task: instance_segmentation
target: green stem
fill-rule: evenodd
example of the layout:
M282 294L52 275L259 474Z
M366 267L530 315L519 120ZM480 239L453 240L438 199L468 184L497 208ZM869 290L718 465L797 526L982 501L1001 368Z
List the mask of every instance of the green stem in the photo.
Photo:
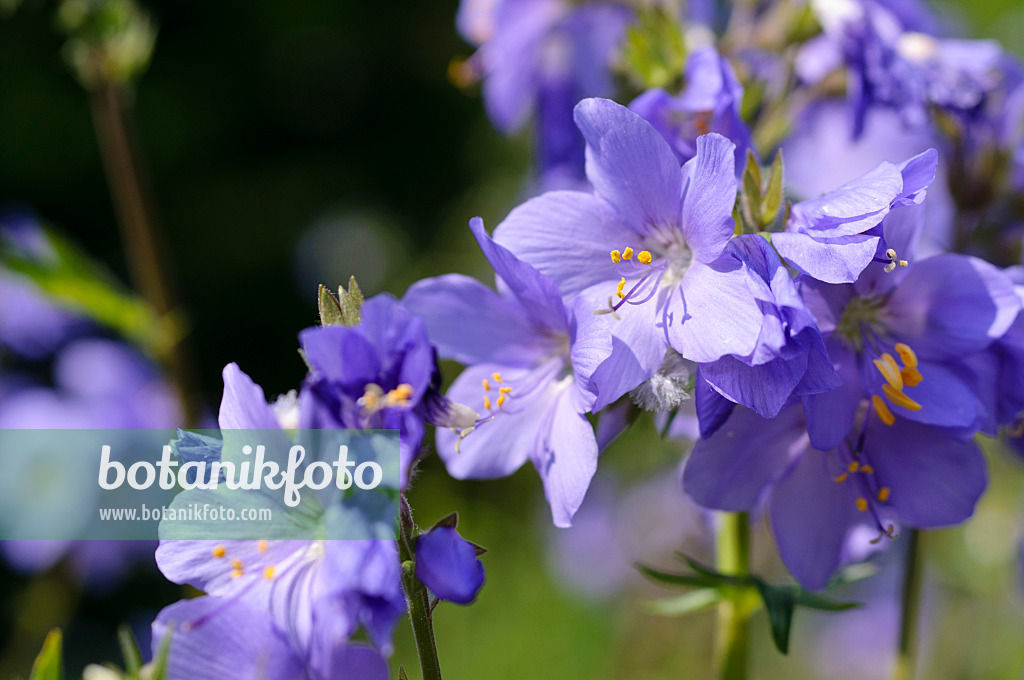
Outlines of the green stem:
M428 590L418 581L412 568L414 557L411 547L411 541L415 528L409 504L403 494L401 499L399 548L403 569L403 582L409 607L411 625L420 663L422 680L441 680L442 678L433 628L432 614Z
M916 638L922 582L921 538L919 530L909 530L908 535L908 545L902 585L900 631L898 654L892 678L894 680L910 680L914 677L916 664Z
M748 673L748 647L747 622L750 613L745 601L745 591L737 588L723 593L723 600L718 606L718 626L715 652L716 666L720 680L746 680ZM719 513L716 539L716 565L719 572L729 575L744 576L749 573L749 519L747 513Z

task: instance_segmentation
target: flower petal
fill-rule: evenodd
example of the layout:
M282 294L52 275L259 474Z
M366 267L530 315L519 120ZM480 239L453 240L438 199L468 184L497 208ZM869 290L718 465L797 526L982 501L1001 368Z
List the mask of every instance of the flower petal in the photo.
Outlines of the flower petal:
M546 498L551 508L554 525L560 527L570 527L574 516L581 504L597 468L598 454L597 442L592 426L583 414L585 408L580 402L576 390L564 390L549 407L548 416L541 426L532 458L535 466L543 481Z
M706 263L711 263L720 256L734 233L733 208L736 202L735 145L717 132L698 137L696 156L683 166L684 181L686 186L682 202L681 223L686 240L696 259Z
M536 331L524 313L523 309L473 278L457 274L448 275L422 280L410 287L403 298L403 305L413 313L423 318L431 341L437 348L440 356L467 364L486 362L521 363L524 367L535 364L542 351Z
M821 281L834 284L855 282L860 274L871 262L875 254L879 240L876 235L860 234L831 239L818 238L816 234L791 232L772 234L772 244L778 252L789 264L812 277Z
M711 266L695 260L687 271L679 288L679 299L670 299L663 315L669 344L685 358L701 363L710 362L729 354L747 356L755 349L761 328L763 316L756 300L751 296L747 281L749 275L737 260L724 258Z
M433 592L438 598L464 605L473 601L484 582L485 576L483 564L477 559L476 549L459 535L455 528L442 525L416 538L415 558L417 578Z
M595 190L595 194L610 203L633 229L645 233L654 227L677 224L682 188L682 175L678 160L666 141L647 121L623 106L606 99L590 98L577 103L574 114L576 122L587 143L586 156L586 173Z
M563 296L570 296L598 283L618 280L619 276L610 257L610 251L628 246L628 241L637 236L627 228L611 206L591 194L571 191L554 191L530 200L513 210L495 230L494 239L554 281Z

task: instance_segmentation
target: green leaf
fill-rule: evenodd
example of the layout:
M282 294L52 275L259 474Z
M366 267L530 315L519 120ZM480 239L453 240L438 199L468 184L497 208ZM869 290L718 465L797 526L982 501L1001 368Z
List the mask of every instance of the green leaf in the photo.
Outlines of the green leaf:
M60 629L53 629L45 638L42 648L33 665L30 676L30 680L62 680L63 676L62 661L62 635Z
M817 610L835 612L848 610L862 607L864 603L856 602L848 602L835 600L813 593L798 588L795 597L795 601L797 605L808 608Z
M789 638L796 601L795 588L789 585L773 586L756 577L753 580L758 590L767 611L773 641L780 652L784 655L788 653Z
M321 325L326 326L345 325L344 316L339 301L326 286L320 284L318 290L318 306L321 323Z
M51 230L44 228L43 233L53 256L45 258L37 258L6 250L0 250L0 266L26 279L59 305L83 315L119 333L155 357L164 358L183 336L183 324L176 315L160 316L145 302L131 293L106 269L92 260L72 243Z
M722 600L720 588L701 588L676 597L650 601L645 604L645 608L652 613L664 616L677 617L701 611L711 607Z
M783 201L783 186L784 170L782 153L781 149L777 151L769 172L767 188L761 199L762 228L767 228L777 217Z
M723 576L714 569L683 553L677 551L676 556L686 562L690 568L699 573L710 576Z
M126 671L134 678L138 677L143 664L142 656L139 648L130 628L127 626L123 625L118 628L117 634L119 643L124 661Z
M720 587L726 585L741 585L745 582L741 578L711 572L694 574L676 574L662 571L636 563L635 567L648 579L660 584L674 586L709 587Z

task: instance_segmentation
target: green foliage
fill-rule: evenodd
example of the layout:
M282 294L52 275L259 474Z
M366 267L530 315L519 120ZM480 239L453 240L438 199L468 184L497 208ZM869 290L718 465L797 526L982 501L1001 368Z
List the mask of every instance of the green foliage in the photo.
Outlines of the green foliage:
M641 89L666 88L681 78L687 54L684 31L677 18L661 6L648 6L640 10L638 20L627 31L621 54L622 65L631 81Z
M679 597L672 598L648 604L648 608L657 613L668 616L679 616L703 610L721 601L726 591L734 592L738 588L752 595L756 594L766 611L773 641L779 651L787 655L793 618L797 607L833 612L842 611L862 606L858 603L838 601L806 591L797 586L789 584L774 585L754 575L739 576L723 574L685 555L679 555L695 573L685 574L667 572L636 564L638 570L649 579L662 585L677 587L692 587L698 589Z
M117 332L154 357L163 358L182 337L181 321L173 316L159 317L149 305L131 293L107 270L66 239L49 229L44 229L44 236L51 255L45 258L33 257L0 248L0 266L28 280L57 304L83 315Z
M29 680L63 680L62 655L62 632L58 629L54 629L45 638L42 648L33 665Z

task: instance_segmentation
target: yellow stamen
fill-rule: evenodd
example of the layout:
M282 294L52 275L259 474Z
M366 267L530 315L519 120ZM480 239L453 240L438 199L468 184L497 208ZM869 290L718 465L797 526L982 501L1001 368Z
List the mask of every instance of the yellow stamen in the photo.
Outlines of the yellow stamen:
M217 545L213 550L212 555L216 558L223 558L226 554L226 550L224 546Z
M922 381L923 377L920 372L916 367L906 367L901 370L901 375L906 386L913 387L920 383Z
M860 469L860 465L858 461L853 461L846 467L850 473L856 473Z
M617 296L621 299L625 297L623 291L625 283L625 278L621 278L618 284L616 292Z
M491 410L491 402L489 397L488 396L484 396L483 401L485 410Z
M860 471L865 474L872 474L874 471L873 467L869 465L865 465L861 466Z
M903 390L903 383L900 368L891 354L885 352L880 359L872 360L875 366L891 387L898 391Z
M378 400L378 396L374 393L368 390L364 394L361 400L363 406L368 409L373 410L377 406Z
M506 394L501 394L498 398L496 402L497 408L501 408L505 402L506 398Z
M264 568L263 573L264 578L268 580L272 579L275 574L275 565L269 565Z
M503 387L499 388L499 392L502 394L507 394L511 393L512 389L511 387Z
M890 496L891 491L889 487L883 487L877 492L877 497L880 502L887 502Z
M242 577L245 573L240 569L236 569L231 572L230 576L234 579Z
M411 385L402 383L394 389L389 391L387 397L390 402L402 405L406 405L414 393L414 389Z
M856 503L857 509L861 512L866 512L869 506L867 499L861 497L856 499Z
M838 477L834 478L834 482L841 483L846 481L848 477L848 473L846 472L841 473Z
M494 372L491 377L497 382L499 383L503 382L502 376L501 376L500 372Z
M610 252L610 256L613 263L619 263L622 258L622 253L618 250L614 250Z
M626 247L621 255L624 260L630 260L632 257L634 252L631 247Z
M880 420L886 425L891 426L894 424L895 420L894 416L882 398L877 395L872 395L872 405Z
M266 540L259 540L257 545L259 553L266 553L268 548L268 544Z
M900 358L904 365L909 368L916 368L918 364L918 360L915 352L906 343L897 343L894 348L900 356Z
M485 377L482 381L483 388L485 392L490 390L490 386L489 382Z
M901 391L897 391L887 384L882 386L885 397L894 404L912 411L916 411L921 410L922 406Z
M238 559L232 559L231 562L232 567L236 570L241 571L243 570L243 566L242 562Z
M652 260L652 254L648 251L644 250L637 254L637 259L641 264L645 265L649 265Z

